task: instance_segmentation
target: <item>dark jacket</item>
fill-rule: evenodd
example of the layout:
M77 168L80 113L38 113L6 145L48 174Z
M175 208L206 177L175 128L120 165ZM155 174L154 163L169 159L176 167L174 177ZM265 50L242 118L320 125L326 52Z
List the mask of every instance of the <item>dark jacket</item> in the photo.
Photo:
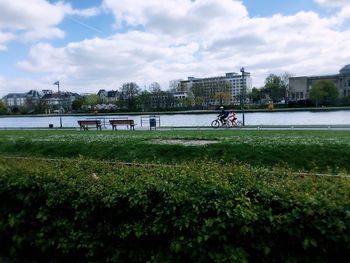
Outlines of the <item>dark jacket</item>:
M223 109L222 109L219 115L220 117L224 117L224 118L228 117L229 113L229 112Z

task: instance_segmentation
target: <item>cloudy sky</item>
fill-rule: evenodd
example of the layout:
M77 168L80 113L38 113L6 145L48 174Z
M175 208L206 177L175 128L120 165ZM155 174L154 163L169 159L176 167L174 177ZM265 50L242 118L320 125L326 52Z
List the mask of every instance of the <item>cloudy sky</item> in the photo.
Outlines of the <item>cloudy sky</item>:
M226 72L238 72L243 65L252 75L254 86L261 87L267 74L288 72L295 75L336 74L342 66L350 63L350 0L151 0L66 0L62 1L46 0L0 0L0 96L13 92L23 92L33 89L56 89L53 83L59 79L62 90L83 93L96 92L102 88L109 90L118 88L125 82L136 82L143 88L155 81L161 84L162 89L168 89L170 79L185 79L189 76L202 77L222 75Z

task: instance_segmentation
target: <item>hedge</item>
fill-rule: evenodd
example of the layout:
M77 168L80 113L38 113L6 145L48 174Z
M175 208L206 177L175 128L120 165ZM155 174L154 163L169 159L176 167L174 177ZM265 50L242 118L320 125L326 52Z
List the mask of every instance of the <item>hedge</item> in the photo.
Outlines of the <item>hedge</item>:
M146 166L126 166L81 159L50 161L13 160L0 158L0 257L11 262L62 262L66 261L87 262L338 262L350 256L350 178L295 175L286 169L278 168L272 171L236 164L222 166L207 160L197 163L189 163L179 166L152 165Z

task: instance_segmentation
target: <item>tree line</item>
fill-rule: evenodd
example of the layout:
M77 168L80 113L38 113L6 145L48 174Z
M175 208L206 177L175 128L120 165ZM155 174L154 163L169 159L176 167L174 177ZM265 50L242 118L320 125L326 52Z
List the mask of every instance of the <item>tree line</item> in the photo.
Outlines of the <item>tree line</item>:
M204 109L214 109L219 105L225 105L232 108L246 107L264 108L269 104L278 104L284 107L307 106L317 106L350 105L350 95L339 100L339 92L336 86L332 81L326 80L321 80L314 83L309 91L309 95L308 99L296 101L289 101L290 96L289 91L289 79L292 75L288 73L284 73L280 75L272 74L268 75L264 82L264 86L259 88L254 87L251 91L239 94L233 103L230 91L230 83L224 81L220 81L208 84L195 83L189 90L184 90L179 84L181 80L176 80L170 81L169 90L163 90L158 82L154 82L149 85L148 89L141 89L137 83L133 82L124 83L118 91L114 101L108 103L115 105L115 108L98 110L102 112L113 111L154 111ZM89 112L97 110L97 105L104 103L103 99L96 94L92 94L85 96L79 96L67 107L74 112ZM18 113L29 113L28 107L33 107L32 113L46 113L46 106L39 102L39 105L27 105L27 109L18 111ZM4 102L0 101L0 114L7 114L11 112ZM186 96L180 97L176 97L174 94L182 91L186 91Z

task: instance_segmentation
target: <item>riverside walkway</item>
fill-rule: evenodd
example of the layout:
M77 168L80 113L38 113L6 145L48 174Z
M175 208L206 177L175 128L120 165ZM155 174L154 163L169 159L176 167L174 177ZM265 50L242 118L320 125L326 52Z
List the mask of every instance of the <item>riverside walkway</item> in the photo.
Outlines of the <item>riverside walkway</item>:
M225 130L344 130L350 130L350 125L245 125L247 126L235 127L227 127L213 128L210 126L159 126L155 129L161 131L164 130L218 130L216 131ZM64 128L57 127L53 128L43 127L0 127L0 130L79 130L79 127L62 127ZM149 126L145 126L143 127L138 127L134 129L136 130L145 131L150 130ZM108 128L102 128L102 130L112 130Z
M188 130L198 129L211 130L350 130L350 125L244 125L246 126L236 127L227 127L213 128L209 126L193 127L189 126L167 127L160 127L157 129L162 130Z

